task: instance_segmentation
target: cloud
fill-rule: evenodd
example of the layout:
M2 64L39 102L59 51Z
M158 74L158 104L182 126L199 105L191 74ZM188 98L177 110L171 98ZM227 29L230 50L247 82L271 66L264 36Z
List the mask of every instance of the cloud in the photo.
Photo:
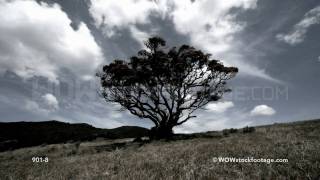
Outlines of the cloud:
M102 63L103 59L103 55L100 48L95 41L87 25L81 22L77 31L70 26L71 22L67 15L57 4L49 5L43 2L38 4L36 1L0 1L0 72L11 71L24 78L30 78L36 76L43 76L54 82L58 82L59 74L63 69L68 69L82 79L88 79L92 77L98 65Z
M197 114L197 118L193 119L190 120L180 126L175 127L174 130L177 133L188 133L201 132L210 131L221 130L227 128L239 128L244 127L248 125L252 125L253 121L248 118L248 113L244 110L234 110L227 113L222 113L214 114L211 112L202 112Z
M122 28L129 27L133 27L132 25L149 23L150 21L148 16L152 13L160 13L163 9L158 7L158 4L152 1L140 0L136 1L126 0L109 0L107 1L103 0L95 0L90 3L91 5L89 9L90 12L95 21L96 26L102 28L105 35L109 37L116 35L118 30ZM140 32L132 32L134 33L138 33ZM136 29L132 30L136 31Z
M209 103L206 107L207 111L211 112L222 113L229 109L230 108L234 107L234 106L233 102L229 101L224 101L226 102Z
M175 9L171 13L172 17L177 30L181 33L186 34L190 36L193 43L215 54L229 50L232 45L233 37L234 34L244 29L245 24L242 22L237 22L235 19L237 14L231 14L230 11L233 8L240 8L245 10L252 9L256 7L256 0L245 0L222 2L218 0L213 1L197 1L193 3L190 1L176 1L175 5Z
M89 11L95 22L96 27L101 29L107 37L118 36L121 29L127 29L138 42L141 42L161 28L153 25L151 17L157 17L163 20L171 20L177 32L190 38L191 44L208 52L213 54L213 58L221 59L227 65L231 65L239 67L241 74L258 77L272 81L277 81L256 65L248 62L245 52L238 52L243 46L237 37L238 33L244 30L246 26L245 22L236 21L237 13L231 13L231 11L236 9L245 10L255 9L257 5L257 0L228 0L228 2L223 2L219 0L206 0L192 1L188 0L170 1L166 0L160 1L154 1L142 0L136 1L122 0L124 1L112 0L107 1L99 0L91 1ZM146 29L142 30L138 25L151 25L151 30Z
M47 116L50 112L50 110L43 108L35 101L30 100L26 100L24 106L25 109L30 112L34 114L42 115Z
M42 98L43 99L46 106L50 109L57 109L59 108L59 104L57 98L53 95L48 93L48 94L43 95Z
M288 33L286 34L280 34L276 35L276 38L281 41L282 41L291 45L296 45L303 42L305 38L309 28L314 25L320 23L320 6L316 6L318 7L312 9L304 15L304 18L294 25L293 29Z
M50 113L55 111L58 110L59 106L59 105L58 101L54 95L47 93L49 94L46 94L41 97L41 101L38 102L33 100L26 99L25 102L24 106L25 110L26 110L33 113L34 114L36 114L44 116L48 116L49 114Z
M256 64L248 63L248 59L246 53L243 51L239 51L239 49L243 49L243 45L237 35L241 32L245 30L246 24L247 23L236 20L238 13L230 13L231 9L251 10L256 8L257 4L257 0L243 0L223 2L218 0L212 1L196 1L193 3L190 1L175 1L175 9L171 12L171 16L175 25L177 31L190 37L191 43L195 46L200 48L214 55L213 58L221 59L226 66L237 66L240 70L240 74L252 76L276 82L280 82L266 73L264 69L259 68Z
M253 116L270 116L275 114L276 112L273 108L266 105L259 105L255 107L251 110L250 115Z
M263 120L264 116L270 116L275 114L276 112L274 109L266 105L259 105L249 112L247 108L237 108L229 109L235 105L229 101L224 102L220 102L220 106L219 103L211 104L211 110L204 111L196 113L197 117L188 121L181 125L174 128L175 133L189 133L210 131L217 130L221 130L227 128L240 128L251 125L250 126L259 124L258 120ZM262 117L256 117L260 115ZM226 110L231 109L228 111Z

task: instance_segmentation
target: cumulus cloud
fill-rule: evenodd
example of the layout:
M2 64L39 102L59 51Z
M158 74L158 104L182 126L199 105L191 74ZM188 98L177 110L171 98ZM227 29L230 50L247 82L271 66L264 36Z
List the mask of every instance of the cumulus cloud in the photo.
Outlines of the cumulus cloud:
M266 105L259 105L255 107L251 110L250 115L253 116L270 116L275 114L276 112L273 108Z
M236 32L242 31L245 25L243 22L238 22L235 20L236 16L235 14L230 14L229 12L231 8L251 9L256 7L256 0L244 0L223 2L218 0L213 1L197 1L193 2L189 1L176 1L175 5L175 9L171 13L176 29L180 32L184 34L190 35L191 41L197 45L202 47L210 51L215 54L228 50L232 44L233 36Z
M91 78L95 71L98 65L102 63L103 57L100 47L98 46L86 24L80 22L79 27L76 31L70 26L71 21L66 14L57 4L49 5L43 2L38 4L36 1L0 1L0 8L0 73L9 70L24 78L29 78L35 76L43 76L54 82L58 82L59 72L63 69L69 69L78 76L83 79Z
M26 100L24 106L24 107L26 110L31 112L35 114L41 115L45 115L45 116L49 114L50 110L43 108L35 101L30 100Z
M54 95L48 93L42 96L40 101L39 102L32 100L26 99L25 101L24 108L28 111L32 112L32 113L46 116L50 113L55 111L58 110L59 106L59 103L57 99Z
M234 110L236 111L231 111L227 114L223 113L214 114L209 112L199 113L197 117L198 118L192 119L190 120L180 126L175 127L174 130L177 133L186 133L203 132L208 131L221 130L227 128L241 128L252 124L252 121L248 118L248 114L246 111L242 110Z
M223 102L209 103L206 107L207 111L211 112L222 113L229 109L230 108L234 107L234 103L230 101L227 101Z
M117 30L124 28L130 28L132 33L136 34L142 33L137 29L132 26L138 24L145 24L150 22L149 17L150 13L160 13L164 10L165 6L159 7L158 4L152 1L142 0L135 1L127 0L107 0L109 1L101 0L95 0L90 3L91 5L89 10L91 14L95 21L96 27L101 27L103 31L106 36L110 37L117 34Z
M59 104L57 98L53 95L49 93L44 95L43 94L42 98L46 106L50 109L57 109L59 108Z
M264 69L258 68L256 64L251 64L244 60L247 58L237 50L244 46L236 40L236 34L244 30L246 26L245 22L240 22L236 20L237 14L230 11L233 9L247 10L256 8L257 0L228 0L227 2L218 0L206 0L192 1L188 0L170 1L166 0L160 1L155 1L141 0L137 1L123 0L124 1L112 0L107 1L99 0L95 0L90 2L90 6L89 12L95 21L96 26L102 30L107 37L116 36L120 29L128 29L131 33L133 38L140 42L144 40L149 36L154 34L154 32L146 30L139 29L137 25L152 25L152 21L150 17L156 17L164 19L171 20L177 32L189 37L192 45L202 49L214 55L214 58L222 59L226 65L233 65L240 68L240 73L274 81L277 81L268 75ZM157 28L153 26L153 30Z
M301 21L294 25L293 29L290 32L286 34L279 34L275 37L279 40L282 41L291 45L295 45L300 43L304 41L305 38L309 28L312 26L320 23L320 6L316 6L318 7L312 9L304 15L304 17Z

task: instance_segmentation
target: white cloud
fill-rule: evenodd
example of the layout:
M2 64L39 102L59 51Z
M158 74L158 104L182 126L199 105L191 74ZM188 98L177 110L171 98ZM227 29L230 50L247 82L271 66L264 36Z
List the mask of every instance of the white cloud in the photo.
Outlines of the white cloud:
M48 93L48 94L43 95L42 98L46 106L50 109L58 109L59 107L59 103L57 99L54 95Z
M70 25L71 21L66 14L57 4L49 5L43 2L39 4L35 1L0 1L0 43L2 47L0 49L0 72L10 70L24 78L29 78L35 76L41 76L46 77L52 81L58 82L59 73L62 69L66 68L70 70L81 78L86 79L93 76L96 68L103 60L103 56L100 48L96 43L89 29L84 23L80 23L78 30L74 30Z
M260 69L257 65L248 62L244 52L239 52L239 49L243 49L243 45L237 38L237 34L245 29L246 25L245 22L240 22L236 20L237 14L230 14L230 10L234 8L239 8L244 10L255 9L256 7L257 0L231 0L227 2L218 0L211 1L196 1L193 3L190 1L175 1L175 9L172 11L171 16L178 32L189 36L192 44L212 54L214 58L221 59L226 65L230 66L230 65L238 67L240 69L240 73L265 79L272 81L279 82L279 81L273 78L266 73L264 69Z
M236 15L228 13L231 8L235 8L250 9L255 8L256 4L256 0L232 0L227 2L223 2L218 0L212 1L196 1L193 3L190 1L176 1L174 10L171 14L175 25L177 30L181 33L185 34L190 35L192 42L197 45L215 54L229 50L233 40L233 35L237 32L243 30L245 24L240 22L235 22Z
M250 115L253 116L270 116L275 114L276 112L273 108L266 105L259 105L255 107L251 110Z
M210 111L198 112L197 117L188 121L181 125L174 128L176 133L189 133L209 131L220 130L227 128L241 128L246 126L250 126L259 124L258 120L264 116L270 116L275 114L277 112L273 108L266 105L258 105L249 113L246 108L242 108L238 109L234 108L226 112L225 109L221 110L216 106L212 106L214 111L218 111L221 113L211 113ZM229 102L224 105L226 107L232 107L231 102ZM262 117L256 117L260 115ZM267 122L270 123L270 121Z
M137 24L144 24L151 23L149 17L150 15L159 16L165 16L168 6L168 2L166 1L157 2L153 1L143 0L134 1L130 0L107 0L109 1L101 0L93 0L89 9L91 16L94 18L96 26L102 29L103 33L108 37L118 35L117 31L124 28L128 28L134 38L136 38L139 42L143 41L150 36L147 32L143 32L136 27Z
M229 109L230 108L234 107L234 103L230 101L227 101L223 102L209 103L206 107L207 111L211 112L222 113Z
M26 100L24 106L25 109L35 114L44 115L48 115L50 111L41 107L40 106L37 102L30 100Z
M193 119L192 119L181 125L174 128L175 132L178 133L188 133L201 132L210 131L221 130L227 128L240 128L244 127L248 125L252 125L252 121L248 117L248 113L244 110L236 110L226 113L217 113L219 114L206 113L206 112L198 114L197 118Z
M58 101L54 95L47 93L49 94L46 94L41 97L41 101L37 102L29 99L25 100L24 108L29 111L35 114L43 115L47 116L50 113L55 111L58 110L59 106L59 102Z
M230 10L236 8L247 10L256 8L257 0L228 0L227 2L218 0L199 0L192 2L190 0L168 1L169 0L156 1L140 0L136 1L124 0L123 1L113 0L106 1L100 0L92 0L89 11L95 21L96 26L101 29L108 37L117 35L119 29L127 29L131 32L133 37L139 42L143 41L149 36L154 34L154 32L147 32L137 28L137 24L152 24L150 16L158 16L156 17L171 19L177 32L190 37L192 45L200 48L212 54L214 58L222 59L226 65L233 65L239 67L241 74L254 76L273 81L278 81L271 77L262 69L253 64L248 63L247 59L243 53L238 51L244 46L236 39L236 34L245 29L245 23L236 21L236 14L231 14Z
M301 21L297 23L289 33L285 34L279 34L275 37L279 40L287 43L291 45L295 45L300 43L303 42L307 33L309 28L314 25L320 23L320 6L316 6L318 7L312 9L304 15L304 17Z

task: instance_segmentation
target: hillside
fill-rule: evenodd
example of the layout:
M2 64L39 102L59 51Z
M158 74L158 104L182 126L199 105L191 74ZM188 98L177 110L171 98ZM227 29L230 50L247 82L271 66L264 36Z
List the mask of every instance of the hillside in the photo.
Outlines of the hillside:
M58 144L19 149L0 153L0 178L5 179L117 179L121 180L128 179L150 180L167 179L165 180L214 179L302 179L318 180L320 176L320 120L309 121L256 127L254 131L243 133L243 129L235 129L218 132L210 132L199 134L190 139L173 141L158 141L147 143L130 142L129 140L97 140L89 142ZM212 161L216 157L255 158L288 159L288 162L260 163L255 162L247 163L225 163ZM32 162L33 157L48 158L49 162Z
M78 124L73 124L56 121L46 121L42 122L16 122L0 123L0 151L6 150L39 145L46 144L63 143L71 141L86 141L95 139L99 137L110 139L125 138L134 138L139 136L143 136L147 134L148 130L142 127L128 126L119 127L114 129L104 129L96 128L90 125L84 123Z

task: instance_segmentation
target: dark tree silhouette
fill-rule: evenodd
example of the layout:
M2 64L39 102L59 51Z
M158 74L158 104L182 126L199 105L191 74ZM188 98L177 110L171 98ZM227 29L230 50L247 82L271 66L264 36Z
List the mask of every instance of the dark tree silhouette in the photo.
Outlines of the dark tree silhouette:
M159 37L151 37L145 43L146 49L140 50L136 56L131 57L129 62L122 60L114 60L111 64L103 66L103 71L97 74L102 84L101 93L106 101L120 104L123 110L129 110L133 115L151 120L155 125L151 131L151 138L157 139L162 138L170 138L173 134L172 128L185 122L191 118L196 117L192 113L210 102L219 100L225 92L231 91L226 86L226 81L234 77L238 70L236 67L225 67L222 63L217 60L210 59L210 54L206 54L199 50L187 45L183 45L178 48L174 47L166 51L166 42Z

